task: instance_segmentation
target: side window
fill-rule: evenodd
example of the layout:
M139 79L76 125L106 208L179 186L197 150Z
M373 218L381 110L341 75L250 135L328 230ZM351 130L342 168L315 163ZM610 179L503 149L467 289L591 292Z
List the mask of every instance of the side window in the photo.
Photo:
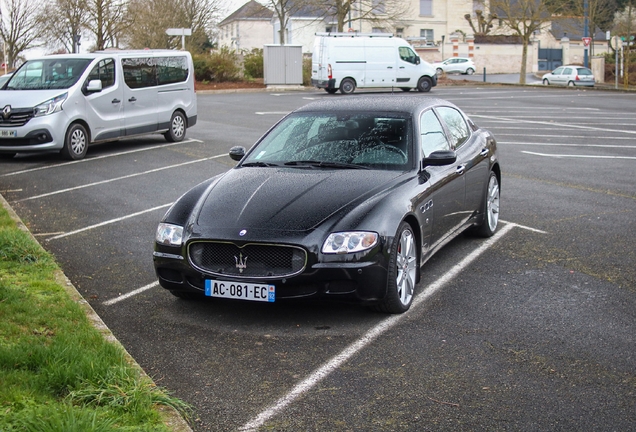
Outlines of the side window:
M556 69L551 73L554 75L558 75L562 73L563 69L564 68L560 67Z
M565 68L563 72L561 73L564 75L571 75L572 73L572 69L570 68Z
M129 88L133 89L138 88L152 87L157 85L156 63L154 58L126 58L122 60L124 79Z
M184 56L175 56L173 57L167 57L157 58L157 77L158 85L168 84L181 82L185 82L189 75L186 57Z
M450 134L451 149L457 149L467 140L470 135L470 131L463 116L458 110L448 107L438 107L437 110L447 127Z
M404 61L414 64L417 64L417 55L408 47L399 47L399 52L400 58Z
M450 146L445 134L443 128L433 110L428 110L422 114L420 121L421 144L423 156L428 157L432 152L440 150L450 150Z
M102 84L102 89L105 89L109 87L114 85L115 79L115 63L113 59L106 59L99 62L91 71L88 76L87 81L94 80L101 80Z

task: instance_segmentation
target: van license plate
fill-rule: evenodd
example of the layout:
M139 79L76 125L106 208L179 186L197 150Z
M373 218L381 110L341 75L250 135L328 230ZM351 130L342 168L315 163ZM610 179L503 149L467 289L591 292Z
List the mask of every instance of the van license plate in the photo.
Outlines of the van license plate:
M17 137L17 131L15 130L0 130L0 137L4 138L7 137Z
M275 302L275 285L242 283L214 280L205 280L205 296L244 300L270 302Z

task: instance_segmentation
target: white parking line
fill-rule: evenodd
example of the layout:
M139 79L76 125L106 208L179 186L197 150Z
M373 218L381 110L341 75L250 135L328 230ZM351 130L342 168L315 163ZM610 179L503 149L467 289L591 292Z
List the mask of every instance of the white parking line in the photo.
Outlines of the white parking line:
M403 319L411 314L437 291L452 280L470 264L513 228L517 227L526 228L513 223L505 225L492 237L454 266L435 282L427 286L425 290L414 299L410 310L404 314L390 316L369 330L360 338L354 342L298 384L286 395L281 398L273 405L266 409L239 429L243 431L255 431L273 417L320 382L356 354L384 333L396 325ZM538 230L533 231L543 232Z
M52 237L46 239L47 243L49 241L66 237L79 233L90 230L107 225L118 222L160 209L168 207L173 203L169 203L149 209L130 214L125 216L113 219L89 226L72 231L59 234Z
M86 184L83 185L42 194L29 197L14 201L15 202L22 202L41 198L77 190L98 185L105 184L121 180L135 177L149 174L169 169L176 168L183 166L206 161L226 156L227 154L218 155L209 157L185 162L181 163L162 167L142 172L127 175L97 182Z
M34 168L13 172L0 175L0 177L6 177L42 170L66 166L74 164L86 163L107 158L124 155L145 151L161 148L163 148L195 142L203 143L203 141L196 139L190 139L179 142L164 144L127 151L114 153L106 155L87 158L84 159L66 162Z
M580 155L570 154L572 155L564 154L550 154L540 153L525 151L521 151L521 153L538 156L556 158L580 158L603 159L623 159L636 160L636 157L624 156L615 156L593 155Z
M636 146L628 145L615 145L593 144L577 144L561 143L539 142L517 142L497 141L497 144L510 145L542 146L559 147L583 147L606 148L627 149L631 149L636 148ZM628 139L633 140L633 137ZM501 134L497 134L498 136Z
M115 298L104 302L101 304L108 306L112 305L126 299L134 296L155 287L159 285L157 281L152 283L145 286Z
M560 123L556 122L546 121L536 121L526 120L515 118L505 117L501 117L478 115L472 115L472 117L485 119L490 120L497 120L507 122L525 123L532 124L537 124L549 126L553 127L557 126L565 128L570 128L590 130L618 133L632 134L636 134L636 130L628 130L612 129L589 126L577 125Z

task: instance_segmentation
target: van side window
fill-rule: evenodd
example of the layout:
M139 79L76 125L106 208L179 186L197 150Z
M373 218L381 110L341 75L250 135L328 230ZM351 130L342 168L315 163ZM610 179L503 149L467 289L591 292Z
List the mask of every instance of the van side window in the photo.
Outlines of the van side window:
M455 109L448 107L440 107L436 108L447 127L450 134L451 146L453 150L458 148L467 140L470 135L470 131L462 114Z
M445 134L442 126L438 118L432 110L428 110L422 114L420 121L421 144L423 156L428 157L432 152L442 150L450 150L450 146Z
M102 89L105 89L109 87L114 85L115 79L115 64L114 59L106 59L99 62L91 71L88 76L87 81L96 80L101 80L102 84Z
M128 87L132 89L150 87L157 85L156 63L154 58L126 58L122 60L124 79Z
M417 64L417 60L416 60L418 56L408 47L399 47L399 54L401 59L408 62L413 64Z
M183 82L187 80L189 73L186 57L180 56L178 57L165 57L157 58L157 75L159 85Z

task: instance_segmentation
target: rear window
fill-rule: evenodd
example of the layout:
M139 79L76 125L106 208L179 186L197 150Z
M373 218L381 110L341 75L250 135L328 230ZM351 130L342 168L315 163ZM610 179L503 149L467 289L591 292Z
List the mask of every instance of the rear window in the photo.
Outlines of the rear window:
M586 68L578 68L578 75L592 75L592 71L590 69Z

